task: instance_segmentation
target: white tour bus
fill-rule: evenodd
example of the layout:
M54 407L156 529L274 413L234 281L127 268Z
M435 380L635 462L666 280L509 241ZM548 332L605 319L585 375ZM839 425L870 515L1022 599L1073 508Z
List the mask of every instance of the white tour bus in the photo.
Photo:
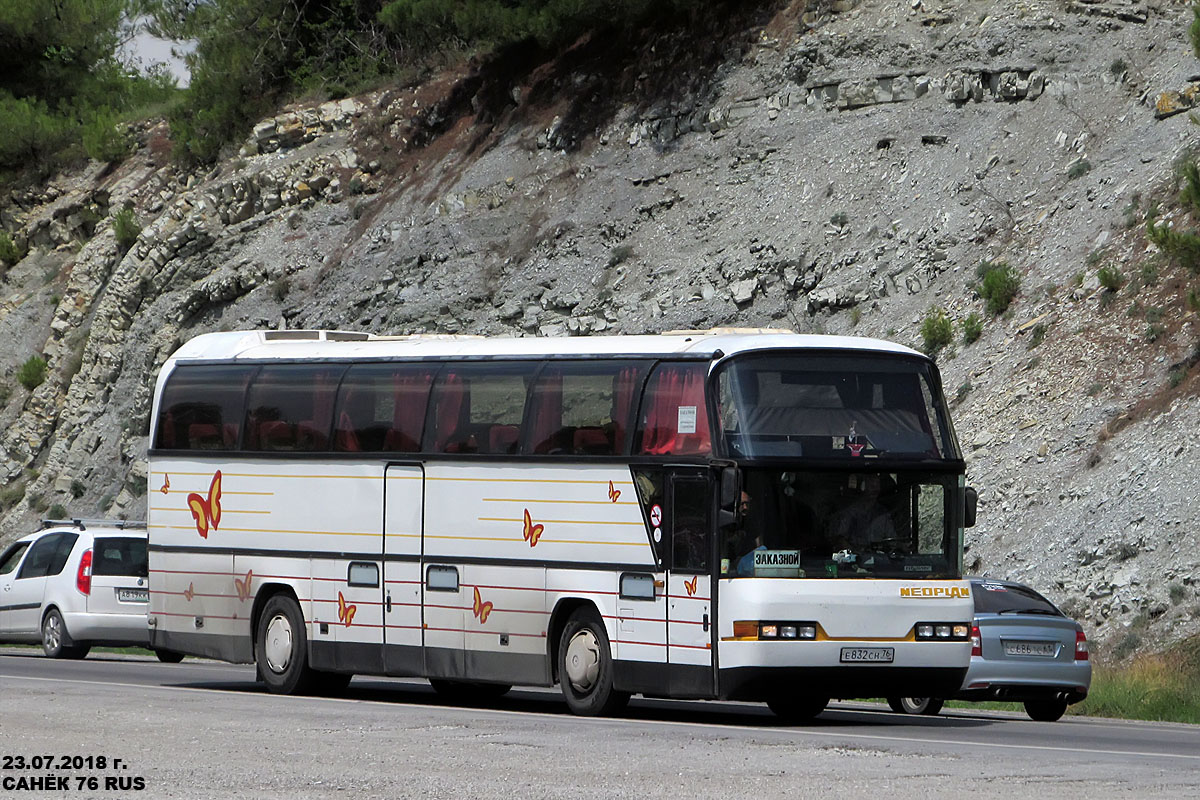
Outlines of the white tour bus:
M958 690L969 663L972 602L961 573L963 526L973 524L975 504L933 362L908 348L876 340L773 332L709 331L650 336L498 339L434 336L389 337L334 331L254 331L207 334L189 341L167 360L155 387L149 473L150 647L255 665L273 692L337 691L355 674L427 677L440 693L477 699L498 696L515 684L559 686L572 711L582 714L612 713L634 693L663 697L759 700L787 719L813 717L834 697L946 696Z

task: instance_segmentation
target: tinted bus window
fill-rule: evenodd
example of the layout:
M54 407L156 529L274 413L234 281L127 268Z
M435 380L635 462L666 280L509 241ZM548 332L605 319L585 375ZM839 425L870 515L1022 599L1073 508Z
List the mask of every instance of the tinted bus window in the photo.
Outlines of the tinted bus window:
M258 366L203 365L177 368L168 379L160 404L155 447L162 449L223 451L236 449L245 412L245 389Z
M729 452L735 456L851 459L856 457L957 458L957 452L933 367L921 359L880 354L857 355L788 353L739 355L722 365L718 377L721 424Z
M327 449L333 418L333 407L339 382L346 369L345 365L294 365L264 366L252 382L247 401L247 432L244 449L255 451L314 451Z
M429 452L475 454L511 454L517 452L528 384L538 365L531 362L503 364L460 364L448 366L442 374L434 391L429 428L425 436L424 449Z
M708 416L704 393L708 364L703 362L675 363L666 362L658 365L650 377L642 403L640 415L638 452L648 455L697 455L710 453L711 443Z
M425 364L372 364L351 367L342 382L335 418L333 449L340 452L419 452L430 389L438 367Z
M538 377L532 391L526 451L534 454L551 455L615 455L625 452L633 409L645 370L644 366L632 362L600 363L568 363L550 363Z

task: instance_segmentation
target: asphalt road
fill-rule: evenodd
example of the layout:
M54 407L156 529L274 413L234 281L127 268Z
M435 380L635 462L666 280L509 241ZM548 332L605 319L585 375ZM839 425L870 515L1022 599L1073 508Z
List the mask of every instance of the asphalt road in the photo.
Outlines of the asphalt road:
M484 708L444 703L423 681L356 678L342 698L276 697L254 684L252 667L188 660L178 665L99 653L77 662L47 660L31 651L0 649L0 798L86 797L195 798L612 798L944 798L1017 798L1200 797L1200 726L1067 718L1057 723L1036 723L1018 715L951 711L929 718L892 715L885 706L863 703L835 704L810 725L782 726L761 704L634 700L625 716L615 719L584 719L571 716L556 691L518 689Z

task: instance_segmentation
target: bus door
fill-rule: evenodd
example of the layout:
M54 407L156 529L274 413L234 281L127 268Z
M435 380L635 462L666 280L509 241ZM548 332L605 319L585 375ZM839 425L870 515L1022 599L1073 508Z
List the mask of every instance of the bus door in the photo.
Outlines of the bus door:
M420 464L389 464L385 472L385 483L383 544L384 578L383 582L384 662L387 675L423 675L422 590L424 580L421 565L424 486L424 470Z
M669 509L671 543L670 568L667 584L668 606L668 657L671 694L678 696L711 696L715 688L712 641L713 617L711 566L713 543L711 514L713 486L707 469L676 468L669 470Z

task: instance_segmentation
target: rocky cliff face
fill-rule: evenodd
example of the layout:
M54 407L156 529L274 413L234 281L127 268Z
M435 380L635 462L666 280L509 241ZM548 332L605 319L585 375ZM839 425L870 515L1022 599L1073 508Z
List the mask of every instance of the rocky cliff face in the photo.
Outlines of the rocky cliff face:
M1193 146L1197 130L1181 112L1195 101L1197 63L1186 41L1187 5L1132 2L837 2L830 6L800 7L700 42L664 41L615 79L601 43L584 43L569 59L504 76L450 75L420 86L289 111L258 124L238 155L208 172L185 174L166 163L163 125L145 129L137 155L108 171L98 166L9 199L0 220L32 248L0 283L0 364L11 390L0 414L0 469L5 481L0 541L15 537L56 504L73 515L145 517L147 422L156 369L173 349L193 335L216 329L298 327L560 336L749 324L875 336L920 346L919 320L935 304L959 320L976 311L988 319L978 342L954 345L938 357L982 508L966 557L973 570L1032 582L1079 617L1117 655L1200 632L1200 495L1195 313L1183 301L1191 278L1146 244L1145 216L1156 203L1174 216L1173 163ZM990 318L972 288L982 260L1007 260L1022 276L1022 290L1007 316ZM146 227L126 252L115 243L112 213L129 205ZM29 393L11 376L36 351L51 364L47 381ZM1103 266L1118 267L1126 282L1116 293L1099 285Z

